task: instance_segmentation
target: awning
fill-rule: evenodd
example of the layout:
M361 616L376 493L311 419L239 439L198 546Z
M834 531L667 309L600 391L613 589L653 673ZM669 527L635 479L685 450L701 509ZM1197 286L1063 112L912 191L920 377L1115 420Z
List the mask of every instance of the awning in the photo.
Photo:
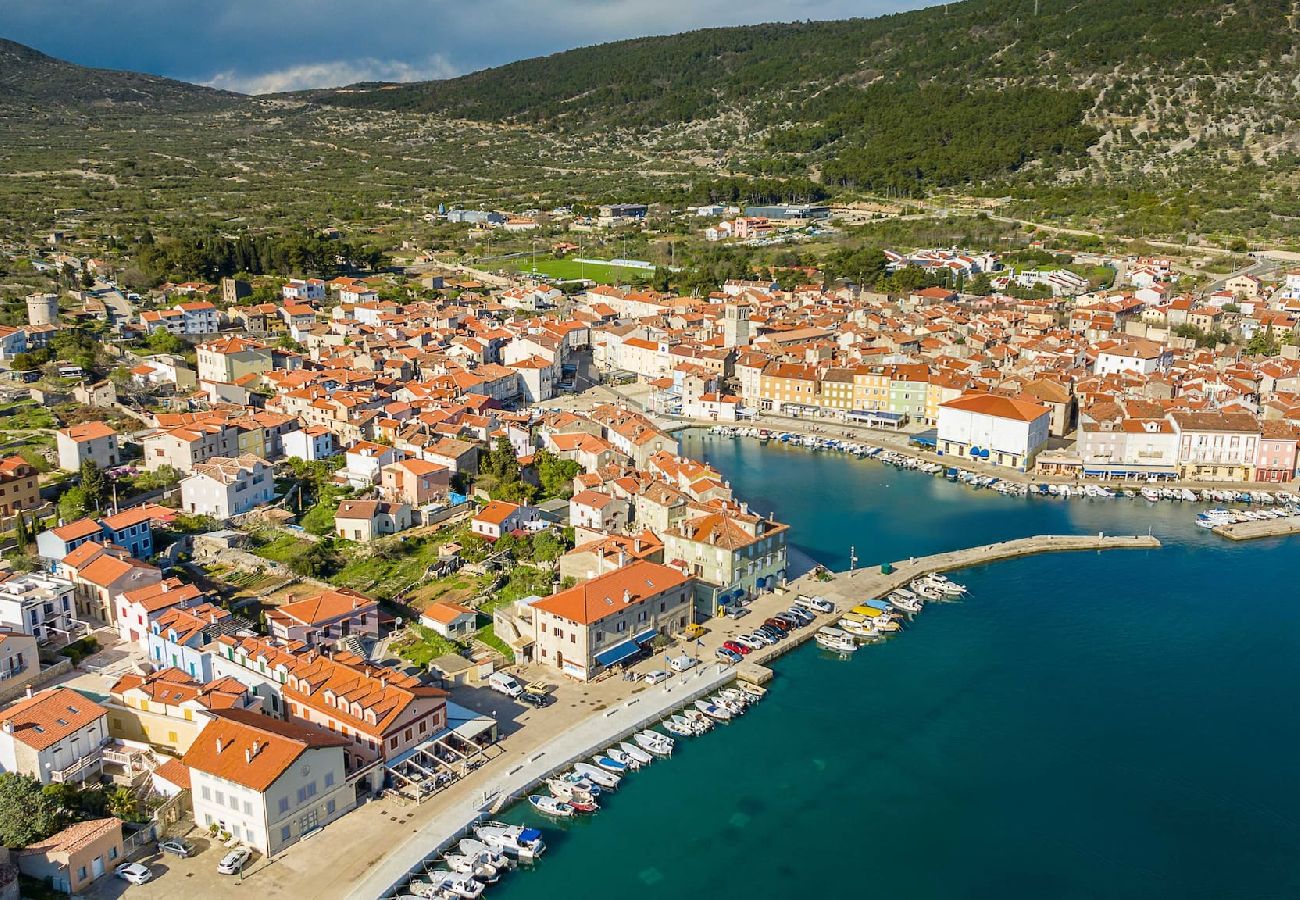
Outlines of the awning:
M655 628L650 628L634 636L631 640L638 645L643 644L653 639L658 634L658 630Z
M602 666L609 666L624 660L640 652L641 648L634 640L628 640L616 645L605 651L595 656L596 663Z
M910 438L911 442L920 446L929 447L937 447L937 429L929 429L929 430L915 434Z

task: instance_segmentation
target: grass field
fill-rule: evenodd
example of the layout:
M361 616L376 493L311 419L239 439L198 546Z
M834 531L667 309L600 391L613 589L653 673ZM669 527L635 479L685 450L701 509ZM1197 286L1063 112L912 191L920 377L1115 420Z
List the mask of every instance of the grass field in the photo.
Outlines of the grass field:
M536 257L536 273L562 280L588 279L604 284L617 284L642 283L650 280L654 271L640 268L586 263L581 263L571 259L560 259L548 255ZM507 267L522 273L529 273L533 271L533 260L530 256L511 261Z

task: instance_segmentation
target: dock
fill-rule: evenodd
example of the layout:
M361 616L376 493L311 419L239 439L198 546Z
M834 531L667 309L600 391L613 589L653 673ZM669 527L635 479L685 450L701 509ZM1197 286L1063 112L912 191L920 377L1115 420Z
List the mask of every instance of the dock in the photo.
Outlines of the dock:
M1235 541L1244 541L1272 537L1282 537L1300 534L1300 516L1290 516L1284 518L1242 522L1217 526L1210 530L1217 535Z
M1117 550L1158 549L1161 545L1159 539L1151 535L1041 535L898 561L883 567L865 568L834 574L826 582L811 574L801 577L789 587L798 594L822 595L842 606L855 604L866 598L881 597L919 577L997 561L1043 553Z

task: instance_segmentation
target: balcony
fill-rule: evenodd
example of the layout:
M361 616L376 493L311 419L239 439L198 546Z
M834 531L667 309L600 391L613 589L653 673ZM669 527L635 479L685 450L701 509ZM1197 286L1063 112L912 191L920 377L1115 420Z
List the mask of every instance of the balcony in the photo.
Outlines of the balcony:
M66 768L59 770L51 770L48 773L51 783L83 783L89 778L100 775L103 771L104 755L100 747L85 755Z

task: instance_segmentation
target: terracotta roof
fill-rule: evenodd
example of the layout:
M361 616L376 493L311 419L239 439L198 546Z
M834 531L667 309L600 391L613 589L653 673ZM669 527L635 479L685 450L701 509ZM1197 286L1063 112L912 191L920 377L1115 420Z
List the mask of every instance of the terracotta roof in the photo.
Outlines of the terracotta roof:
M169 758L154 770L154 775L183 790L189 790L191 786L190 769L178 760Z
M1050 413L1049 409L1029 400L986 394L972 393L941 404L941 408L955 409L989 416L1026 422L1031 422Z
M114 832L120 837L122 822L113 816L74 823L61 831L42 840L29 845L18 852L22 854L71 854Z
M56 536L65 542L100 534L102 528L94 519L85 518L51 529Z
M0 712L0 724L17 740L36 750L43 750L107 714L104 708L74 690L63 688L54 688L21 700Z
M475 615L475 611L459 604L451 603L436 602L431 604L423 610L422 616L444 624L448 624L465 615Z
M498 525L502 524L512 514L519 509L519 505L504 501L492 500L483 509L472 518L476 520Z
M230 781L259 792L265 792L308 749L348 746L351 742L348 738L299 724L286 722L260 713L241 710L213 711L213 717L181 760L187 767Z
M104 422L93 421L70 426L63 429L59 432L77 443L114 436L118 433Z
M313 625L331 621L338 618L376 605L377 601L349 589L341 588L324 591L317 595L280 606L270 613L278 617L287 618L306 625Z
M590 624L619 611L627 606L689 582L690 578L677 569L644 561L636 561L627 566L605 574L536 602L533 607L581 624Z

